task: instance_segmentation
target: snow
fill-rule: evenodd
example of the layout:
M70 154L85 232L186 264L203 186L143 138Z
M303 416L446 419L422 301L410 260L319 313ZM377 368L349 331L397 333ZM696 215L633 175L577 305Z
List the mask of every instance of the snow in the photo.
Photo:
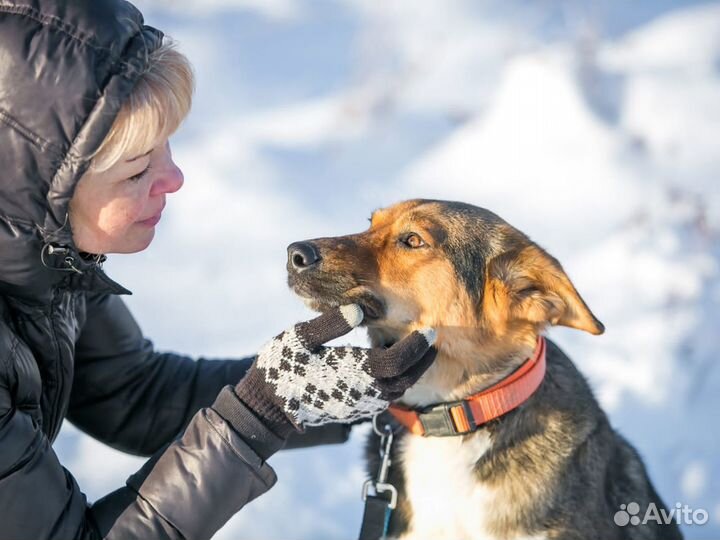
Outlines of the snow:
M638 448L664 501L707 510L711 519L703 526L684 525L687 539L720 538L720 471L718 334L720 303L720 2L634 1L609 0L600 8L577 2L434 0L375 3L358 0L235 0L140 2L147 20L176 38L197 69L198 89L193 114L172 143L175 156L185 173L186 186L171 197L152 248L138 255L110 257L107 272L136 293L126 300L156 347L197 355L234 357L251 354L276 332L312 314L285 287L285 246L295 240L360 231L372 209L415 196L462 200L491 209L522 230L560 260L586 302L608 329L600 338L558 327L550 334L572 357L589 380L614 425ZM285 452L272 457L279 484L232 519L216 538L349 539L357 534L361 515L362 447L367 427L361 427L347 445ZM92 501L119 486L143 463L93 442L67 423L54 448ZM355 331L347 341L365 344L363 332Z

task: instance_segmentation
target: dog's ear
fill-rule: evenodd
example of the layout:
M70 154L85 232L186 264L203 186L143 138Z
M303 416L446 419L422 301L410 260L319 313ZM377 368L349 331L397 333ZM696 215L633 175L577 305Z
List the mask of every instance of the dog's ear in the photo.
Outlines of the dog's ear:
M583 330L595 335L602 334L605 327L593 314L578 293L558 261L533 243L518 250L509 251L488 261L483 310L497 325L504 326L514 320L525 320L531 323L561 325Z

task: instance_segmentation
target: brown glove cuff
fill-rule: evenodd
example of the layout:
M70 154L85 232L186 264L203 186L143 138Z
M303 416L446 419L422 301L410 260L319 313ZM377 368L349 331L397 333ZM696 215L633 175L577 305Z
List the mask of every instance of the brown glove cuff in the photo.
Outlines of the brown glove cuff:
M282 407L278 404L277 399L272 389L265 381L264 377L253 365L245 377L235 386L235 392L239 399L272 431L280 437L286 438L297 429L284 412Z

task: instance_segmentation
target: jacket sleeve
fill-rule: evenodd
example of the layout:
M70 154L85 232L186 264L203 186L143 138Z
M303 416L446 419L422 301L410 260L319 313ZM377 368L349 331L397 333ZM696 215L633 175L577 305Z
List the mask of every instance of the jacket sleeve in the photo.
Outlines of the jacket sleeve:
M211 408L201 409L192 419L182 435L148 461L121 489L89 506L71 474L63 468L39 425L26 413L14 406L11 388L0 381L0 537L4 540L96 540L102 538L117 540L133 538L207 540L238 510L271 487L276 479L273 470L259 458L232 427Z
M141 539L175 539L205 540L210 538L243 506L268 490L276 481L275 473L244 441L212 407L197 412L180 437L148 461L142 469L128 479L126 486L95 503L89 511L93 523L102 537L110 540Z
M245 374L254 359L229 360L193 359L186 356L155 351L152 343L146 339L121 298L114 295L87 295L86 320L76 346L74 382L67 418L91 436L123 451L141 455L151 455L174 438L190 420L197 411L212 404L225 385L235 385ZM285 447L290 448L343 442L347 440L350 427L337 424L307 429L304 434L292 434Z

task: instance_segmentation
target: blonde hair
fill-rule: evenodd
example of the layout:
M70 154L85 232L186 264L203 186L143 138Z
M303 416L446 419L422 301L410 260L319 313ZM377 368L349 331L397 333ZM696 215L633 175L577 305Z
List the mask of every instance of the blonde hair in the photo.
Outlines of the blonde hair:
M154 145L171 135L180 125L190 110L194 85L194 77L192 68L187 58L175 48L175 44L166 37L160 47L149 54L147 70L141 75L132 91L122 106L107 136L91 161L91 168L98 172L105 171L124 158L143 154L152 149Z

